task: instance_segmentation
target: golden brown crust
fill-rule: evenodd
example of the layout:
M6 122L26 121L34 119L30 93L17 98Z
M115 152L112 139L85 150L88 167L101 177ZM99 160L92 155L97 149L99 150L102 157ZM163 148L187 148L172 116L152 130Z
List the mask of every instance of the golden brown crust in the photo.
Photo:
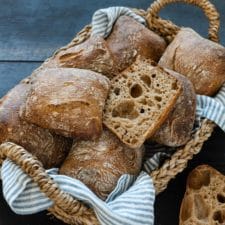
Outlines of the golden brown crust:
M195 118L196 102L196 95L192 83L185 77L173 71L165 69L180 82L182 86L182 91L173 109L166 120L157 131L151 139L161 144L173 147L177 147L186 144L191 137L191 133L193 128Z
M218 172L218 171L207 165L201 165L196 168L189 174L187 182L186 191L181 205L180 214L180 225L195 225L197 224L202 225L209 224L216 225L220 225L225 224L225 210L224 206L225 200L225 194L224 190L225 176Z
M87 69L104 74L105 75L110 78L111 78L119 73L118 72L117 66L115 63L114 57L109 49L107 44L105 40L101 37L97 36L92 36L87 40L83 43L80 44L61 51L57 54L56 54L54 58L59 67L70 67L83 69Z
M127 16L120 16L114 25L112 32L106 40L111 51L115 58L119 71L121 71L125 69L133 63L138 55L139 55L145 58L150 59L156 62L160 59L166 47L166 43L163 38L148 29L143 25L139 23L132 18Z
M190 28L182 28L176 36L172 42L167 48L160 60L159 65L175 71L189 78L193 84L195 88L197 94L207 95L211 96L215 94L225 81L225 48L222 46L209 40L203 38Z
M51 130L66 137L83 138L96 138L101 134L102 128L102 112L108 92L109 86L109 82L106 77L91 71L68 68L59 68L55 69L47 69L40 71L33 83L32 88L24 105L21 110L21 116L27 121Z
M6 141L10 141L22 146L28 151L37 157L43 164L45 168L55 167L59 166L66 156L68 152L71 145L71 141L65 138L49 132L49 131L32 124L30 124L23 120L19 116L19 110L21 106L25 101L30 90L31 86L28 79L26 79L12 89L0 102L0 144Z
M124 174L138 175L141 169L143 152L143 148L133 149L128 148L124 144L120 142L118 138L108 130L104 129L100 138L94 141L82 141L74 142L73 146L67 158L64 162L60 169L60 174L64 174L82 181L85 184L102 199L105 200L108 195L115 187L120 176Z

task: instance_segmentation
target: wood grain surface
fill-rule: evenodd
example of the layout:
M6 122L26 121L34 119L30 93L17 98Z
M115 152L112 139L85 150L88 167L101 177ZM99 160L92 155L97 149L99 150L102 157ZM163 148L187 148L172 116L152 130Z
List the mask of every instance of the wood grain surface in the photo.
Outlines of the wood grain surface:
M4 94L24 77L28 75L58 48L68 43L83 26L90 23L93 12L97 9L116 5L133 7L146 9L151 4L152 0L86 0L69 0L65 1L61 0L0 0L0 98ZM155 206L155 225L174 225L178 224L179 208L185 190L186 178L188 173L196 166L202 164L208 164L225 174L225 135L218 127L209 141L205 144L203 149L199 155L195 156L193 160L188 164L188 168L169 184L168 189L157 197ZM160 13L162 17L173 20L176 24L184 26L190 26L204 36L207 36L208 23L204 15L201 10L194 7L181 4L174 4L169 6ZM0 190L0 225L54 225L63 225L64 223L47 215L47 211L29 216L20 216L13 213L6 203ZM220 33L221 43L225 45L225 0L212 0L221 14L221 29Z

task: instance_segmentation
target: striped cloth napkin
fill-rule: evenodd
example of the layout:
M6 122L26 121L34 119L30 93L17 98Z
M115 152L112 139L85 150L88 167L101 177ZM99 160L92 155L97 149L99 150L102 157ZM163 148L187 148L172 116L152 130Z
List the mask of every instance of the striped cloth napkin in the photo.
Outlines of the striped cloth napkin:
M155 192L152 180L148 174L159 166L163 158L167 158L173 150L169 150L164 146L155 145L150 147L156 152L160 149L161 152L157 153L152 157L144 161L143 170L137 178L126 174L120 178L115 189L108 197L106 201L100 200L89 188L79 181L63 175L58 175L58 169L52 169L46 171L59 186L64 191L72 195L74 198L84 202L93 208L100 223L104 225L154 225L154 210ZM4 197L11 208L15 213L23 215L32 214L45 210L52 206L53 202L42 193L40 191L37 185L16 165L11 161L7 159L2 164L1 172L3 191ZM201 118L207 118L213 121L225 131L225 84L215 98L211 98L206 96L197 95L196 121L200 121ZM93 17L92 26L92 34L106 37L111 31L113 24L120 15L127 15L132 17L145 25L145 20L141 17L133 13L130 9L122 7L109 7L111 8L98 10Z

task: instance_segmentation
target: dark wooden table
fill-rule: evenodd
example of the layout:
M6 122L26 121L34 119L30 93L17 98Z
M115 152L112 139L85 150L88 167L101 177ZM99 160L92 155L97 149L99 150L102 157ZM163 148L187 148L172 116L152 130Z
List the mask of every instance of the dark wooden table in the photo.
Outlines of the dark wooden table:
M28 75L58 48L68 43L83 26L90 23L92 14L96 9L111 6L119 5L146 9L153 0L106 0L102 1L96 0L69 0L65 1L61 0L19 0L0 0L0 93L0 97L2 96L19 81ZM195 156L193 160L189 163L187 169L176 177L176 179L170 182L167 190L158 196L155 205L155 225L174 225L178 224L179 208L184 193L187 174L196 166L200 164L209 164L225 174L225 135L218 127L209 141L205 144L203 149L199 155ZM204 36L207 36L208 23L204 15L200 9L194 7L181 4L175 4L167 7L161 14L164 18L172 19L176 24L184 26L191 26ZM30 216L20 216L13 213L5 202L0 192L0 225L54 225L63 225L64 223L48 216L47 217L45 212ZM216 5L221 14L221 28L220 35L222 44L225 44L225 1L218 0L211 1Z

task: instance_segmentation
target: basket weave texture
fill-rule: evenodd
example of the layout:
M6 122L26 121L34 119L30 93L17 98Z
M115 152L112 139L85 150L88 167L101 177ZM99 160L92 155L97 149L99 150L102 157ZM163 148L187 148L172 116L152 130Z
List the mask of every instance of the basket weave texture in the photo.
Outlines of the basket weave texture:
M88 225L95 225L99 223L92 209L91 209L68 194L62 191L58 186L46 173L41 163L34 156L29 153L22 147L10 142L5 142L0 147L0 165L6 157L11 160L16 164L37 183L43 193L54 202L53 207L49 208L48 211L59 219L71 225L79 225L83 224ZM192 159L195 154L199 153L204 143L211 135L215 126L215 124L205 118L201 123L201 126L188 143L176 151L169 160L165 161L161 167L150 174L153 180L157 194L165 190L170 180L185 169L189 160ZM215 7L207 0L156 0L147 11L134 9L134 12L146 18L150 29L154 31L164 38L168 43L172 41L174 37L180 29L180 28L170 21L159 18L158 15L159 11L168 4L176 2L182 2L195 5L201 8L204 12L209 21L209 39L216 42L219 41L218 35L219 25L219 15ZM91 26L87 24L68 45L56 51L55 55L60 51L81 43L89 37L91 32ZM33 72L36 73L43 69L44 64Z

